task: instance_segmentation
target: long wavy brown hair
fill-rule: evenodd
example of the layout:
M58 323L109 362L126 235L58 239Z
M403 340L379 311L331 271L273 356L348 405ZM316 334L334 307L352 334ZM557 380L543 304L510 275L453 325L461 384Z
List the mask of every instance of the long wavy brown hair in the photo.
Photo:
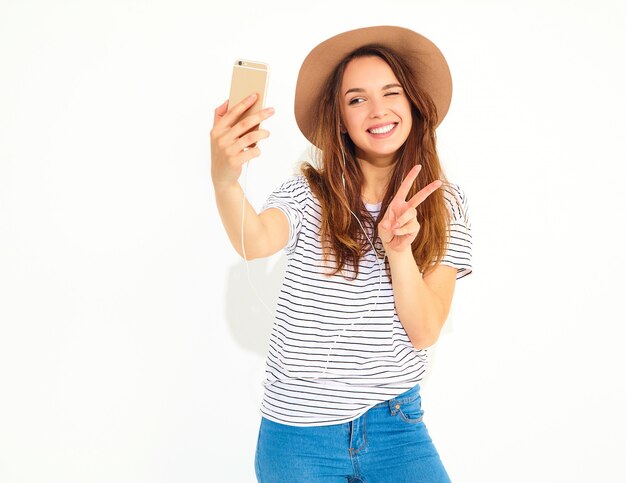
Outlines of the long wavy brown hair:
M422 168L407 199L436 179L441 179L445 183L417 207L417 219L420 225L420 230L412 245L412 251L420 271L425 274L438 265L444 255L450 212L446 206L443 190L448 182L441 166L436 148L437 109L430 96L413 82L415 75L410 66L395 52L385 46L373 44L358 48L340 62L327 81L324 97L320 100L313 143L318 149L314 166L307 162L302 163L301 170L307 179L313 193L320 201L322 212L321 235L324 259L330 262L334 257L334 275L341 271L358 274L359 260L371 247L360 226L351 211L358 215L370 236L377 237L377 226L404 179L414 165L421 164ZM406 141L400 149L382 203L380 214L375 220L363 204L362 198L363 174L355 155L355 146L348 135L341 130L341 100L340 89L345 69L349 62L357 57L378 56L389 65L405 92L411 105L412 117L412 129ZM342 176L345 170L345 188ZM345 169L342 155L345 155Z

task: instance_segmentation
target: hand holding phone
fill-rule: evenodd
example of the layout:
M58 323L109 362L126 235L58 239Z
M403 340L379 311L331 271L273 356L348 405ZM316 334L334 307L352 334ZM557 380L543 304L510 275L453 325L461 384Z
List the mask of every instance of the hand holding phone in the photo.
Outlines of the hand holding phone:
M242 172L243 165L252 159L260 155L260 151L256 145L259 140L267 138L270 132L265 129L259 128L259 123L273 115L273 109L263 109L263 105L267 88L268 69L265 63L237 60L233 68L230 98L215 109L213 124L211 131L211 177L216 190L229 189L237 182ZM240 118L253 115L254 122L241 122ZM257 94L255 98L250 94Z

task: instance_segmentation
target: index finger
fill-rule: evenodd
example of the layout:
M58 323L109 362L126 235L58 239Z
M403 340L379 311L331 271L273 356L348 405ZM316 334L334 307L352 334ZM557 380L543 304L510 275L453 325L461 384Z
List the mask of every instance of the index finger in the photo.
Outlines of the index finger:
M412 197L408 202L409 206L416 208L420 204L431 194L439 188L444 183L440 180L435 180L421 190Z
M394 198L396 200L406 201L406 198L422 166L420 165L415 165L409 172L401 184Z
M245 98L229 110L225 110L225 114L219 118L220 124L224 123L232 127L245 111L249 109L256 101L257 97L257 93L254 93Z

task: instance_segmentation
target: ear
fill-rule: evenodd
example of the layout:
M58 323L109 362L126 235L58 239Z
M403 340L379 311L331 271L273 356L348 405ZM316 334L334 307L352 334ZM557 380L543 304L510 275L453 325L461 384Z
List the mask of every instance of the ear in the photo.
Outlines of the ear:
M347 131L343 124L344 123L340 123L340 132L343 134L347 133Z

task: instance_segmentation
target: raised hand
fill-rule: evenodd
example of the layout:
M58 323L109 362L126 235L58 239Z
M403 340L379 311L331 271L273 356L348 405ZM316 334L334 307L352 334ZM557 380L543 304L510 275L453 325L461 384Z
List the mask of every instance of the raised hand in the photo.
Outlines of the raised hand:
M243 164L260 155L261 151L256 143L269 136L269 131L264 129L250 130L275 113L273 108L267 108L237 121L256 101L257 95L253 94L235 106L228 112L228 100L215 109L213 126L211 132L211 174L214 186L227 186L236 183L241 173Z
M420 229L420 225L416 218L417 212L415 208L444 183L437 179L422 189L407 201L406 198L422 166L417 164L408 173L388 207L383 218L378 226L378 232L388 257L395 252L400 252L410 248L411 244L415 239Z

